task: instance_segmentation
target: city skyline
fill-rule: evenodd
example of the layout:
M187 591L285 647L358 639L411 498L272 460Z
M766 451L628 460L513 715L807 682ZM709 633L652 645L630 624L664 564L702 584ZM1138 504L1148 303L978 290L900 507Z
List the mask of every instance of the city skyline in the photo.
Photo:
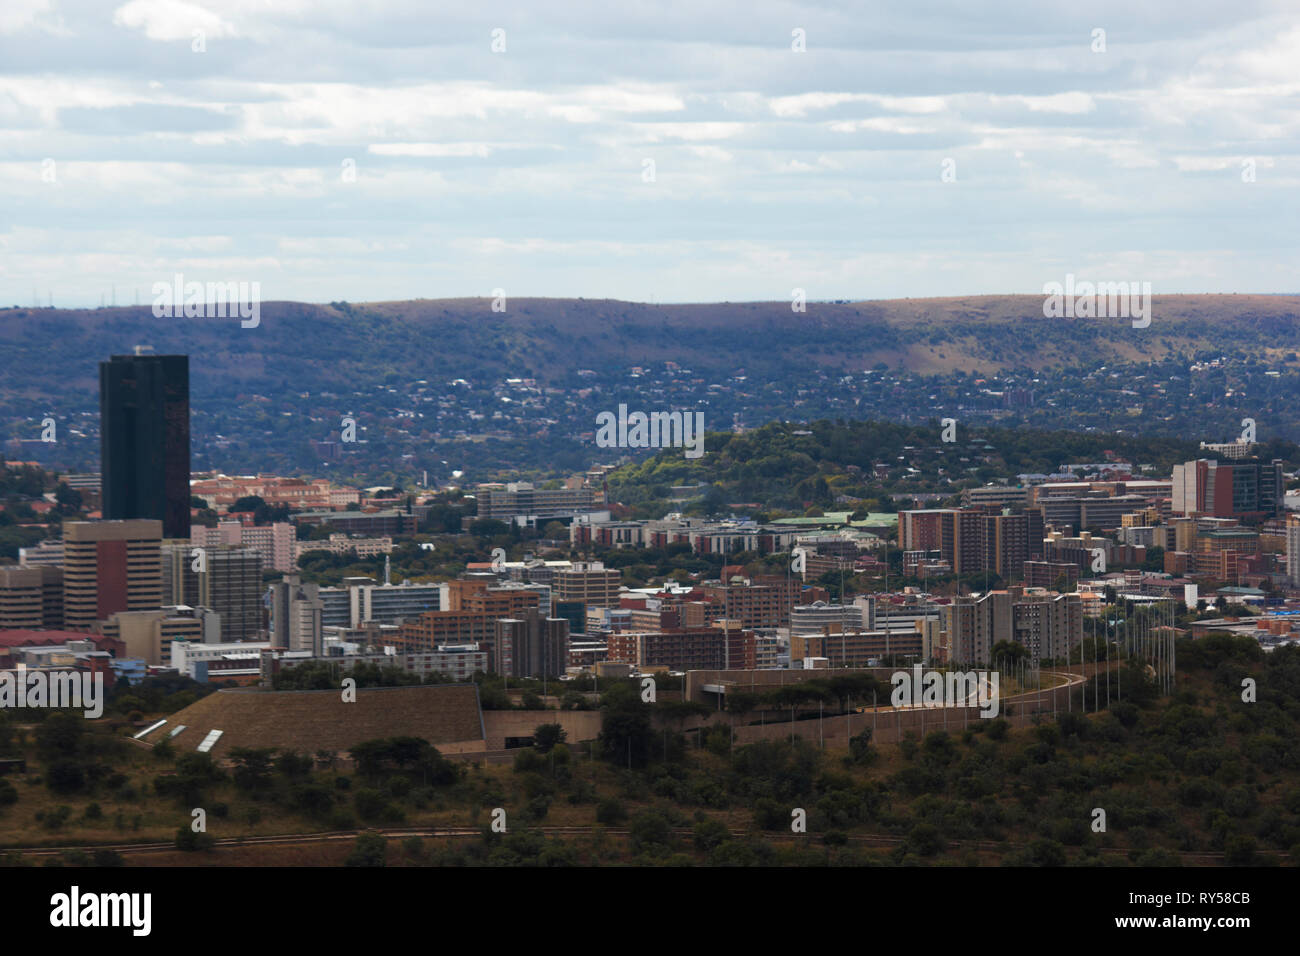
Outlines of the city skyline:
M0 0L0 865L25 868L10 901L17 929L96 927L169 941L303 924L335 946L375 921L348 910L312 920L323 901L372 899L373 885L306 868L436 869L545 867L553 890L520 898L541 913L586 896L554 869L725 868L728 884L756 869L891 871L876 909L913 911L990 867L1018 898L1041 897L1042 867L1084 903L1069 929L1250 929L1287 898L1250 882L1300 866L1300 212L1300 18L1292 0L1002 0L865 7L848 0L487 3L449 8L419 0Z

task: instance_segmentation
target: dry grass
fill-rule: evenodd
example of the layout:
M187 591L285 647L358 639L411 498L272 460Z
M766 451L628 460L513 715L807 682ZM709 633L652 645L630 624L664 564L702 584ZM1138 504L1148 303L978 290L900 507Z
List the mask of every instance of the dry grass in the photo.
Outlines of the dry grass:
M219 760L237 747L274 748L312 754L319 750L341 753L363 741L398 736L420 737L435 745L484 739L476 686L467 684L364 689L356 691L356 702L346 704L338 690L302 691L222 690L207 696L168 718L168 723L147 738L153 744L164 738L170 729L183 724L187 728L170 741L179 753L195 749L212 729L224 731L210 753Z

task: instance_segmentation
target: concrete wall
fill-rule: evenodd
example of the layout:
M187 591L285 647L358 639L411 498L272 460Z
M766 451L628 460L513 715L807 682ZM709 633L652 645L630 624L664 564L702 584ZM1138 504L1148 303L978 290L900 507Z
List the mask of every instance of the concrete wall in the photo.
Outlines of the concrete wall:
M767 739L790 739L791 735L830 748L846 749L851 737L870 727L873 743L895 743L911 732L919 738L935 730L957 733L982 721L979 707L896 709L882 705L874 714L869 707L862 713L818 719L816 707L797 711L792 724L787 709L782 720L775 711L768 712L766 724L750 724L757 714L745 714L744 723L734 723L734 741L737 746ZM1002 698L997 716L1004 718L1014 727L1032 726L1037 719L1053 720L1055 713L1068 710L1079 711L1081 706L1081 687L1076 684ZM731 724L731 715L723 712L711 714L707 719L689 721L681 728L692 745L700 743L710 726ZM1095 671L1088 664L1084 670L1091 682ZM1102 667L1099 682L1104 689L1105 675Z
M791 733L815 744L842 749L847 748L851 737L871 727L873 743L895 743L910 732L919 737L936 729L956 733L983 720L978 707L892 709L885 698L878 710L818 719L816 706L797 712L793 725L786 710L783 718L775 711L768 712L766 724L749 724L759 715L748 714L733 724L732 716L724 711L684 721L655 720L656 730L668 729L684 733L690 745L701 743L710 726L733 726L736 746L766 739L789 739ZM505 737L528 737L540 723L559 723L567 731L567 741L579 756L586 753L580 742L596 739L602 726L600 711L484 711L485 747L490 762L513 760L513 751L505 753ZM1089 681L1097 680L1104 701L1105 668L1075 665L1074 684L1002 698L997 716L1007 719L1015 727L1031 726L1037 719L1053 720L1056 712L1081 709L1080 669ZM691 672L690 676L703 675L705 679L696 678L694 690L723 676L734 680L736 689L748 689L751 674L758 689L844 671L824 671L765 671ZM868 669L885 683L895 668ZM716 701L708 695L710 705Z
M597 711L569 711L548 710L544 711L483 711L486 742L486 750L505 750L505 737L530 737L538 724L559 723L567 733L567 742L571 744L595 738L599 734L601 726L601 714Z

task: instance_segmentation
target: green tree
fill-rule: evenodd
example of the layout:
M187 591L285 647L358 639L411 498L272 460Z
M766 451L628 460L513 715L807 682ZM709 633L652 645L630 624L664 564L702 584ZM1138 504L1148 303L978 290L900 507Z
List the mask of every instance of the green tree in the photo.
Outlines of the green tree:
M710 852L730 838L730 832L727 826L722 822L713 818L706 818L698 821L695 826L693 836L694 844L697 849L704 852Z
M215 838L205 832L195 832L191 826L182 826L177 830L174 842L177 849L188 852L205 851L211 849L215 844Z
M605 693L602 700L602 728L599 741L604 758L614 763L636 767L644 766L648 760L652 730L650 706L642 701L638 692L632 684L625 682L612 685Z
M84 733L85 721L81 716L62 711L51 712L37 728L35 736L38 753L44 759L73 756L77 753Z
M633 850L638 853L651 852L661 852L667 849L672 841L672 830L670 822L662 813L656 810L647 810L636 815L629 821L629 836Z
M557 745L562 743L567 739L567 734L562 725L556 723L540 724L535 728L533 736L534 746L540 753L547 754Z
M380 834L367 832L358 835L351 852L345 861L345 866L354 867L382 867L386 865L387 849L387 839Z
M612 797L607 797L600 800L596 809L596 818L599 823L611 826L616 826L627 819L627 811L622 802Z
M229 757L234 763L233 780L238 788L248 791L258 791L268 789L272 781L272 765L274 753L273 748L234 748L229 753Z

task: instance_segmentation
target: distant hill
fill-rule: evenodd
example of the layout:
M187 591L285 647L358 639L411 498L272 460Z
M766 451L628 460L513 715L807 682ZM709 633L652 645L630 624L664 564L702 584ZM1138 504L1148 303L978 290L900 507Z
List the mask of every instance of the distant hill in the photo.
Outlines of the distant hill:
M479 375L528 375L547 382L567 382L576 369L602 363L649 364L672 361L697 370L759 369L797 359L847 369L869 368L881 362L926 374L954 369L991 372L1020 367L1043 369L1075 363L1081 346L1102 360L1139 361L1232 348L1257 348L1279 356L1300 347L1300 296L1234 295L1155 295L1151 327L1134 330L1126 319L1045 319L1042 296L1013 295L808 304L806 314L793 313L787 302L666 305L583 299L509 299L506 313L492 313L490 299L423 300L361 304L263 303L258 328L241 329L237 319L156 319L145 306L81 310L0 308L0 386L6 394L41 394L95 386L95 362L112 353L129 353L135 343L151 344L156 352L185 352L195 357L196 375L249 385L276 385L280 380L346 383L354 376L454 376L467 370Z
M1284 393L1295 394L1300 363L1300 296L1235 295L1155 296L1151 327L1134 330L1127 319L1046 319L1042 296L1025 295L808 304L806 313L793 313L788 302L663 305L604 300L511 298L504 313L493 313L490 298L349 304L263 303L258 328L242 329L238 319L155 319L147 306L78 310L0 308L0 437L32 439L45 413L68 425L59 448L46 450L67 467L90 466L97 456L97 362L139 344L191 355L195 442L210 467L312 470L371 476L418 474L421 467L459 467L475 472L518 469L530 459L562 469L600 458L587 436L595 412L625 398L648 406L708 408L714 429L738 417L752 425L775 418L933 416L944 410L897 386L844 403L835 378L874 369L923 379L1009 375L1042 397L1019 418L1052 427L1069 426L1064 410L1090 413L1084 427L1148 430L1193 437L1197 428L1214 425L1205 438L1223 439L1244 413L1295 438L1300 409L1288 409ZM1232 384L1195 415L1173 408L1161 416L1114 407L1144 403L1118 396L1099 419L1084 392L1046 403L1048 394L1080 385L1082 371L1102 364L1131 370L1222 355L1284 375L1276 396ZM352 461L324 462L309 442L337 438L342 414L358 415L368 447ZM504 403L498 390L508 378L535 379L538 391ZM421 401L442 401L440 417L413 399L421 381L427 382ZM649 377L673 374L666 362L689 372L650 388ZM458 393L446 383L467 379Z

